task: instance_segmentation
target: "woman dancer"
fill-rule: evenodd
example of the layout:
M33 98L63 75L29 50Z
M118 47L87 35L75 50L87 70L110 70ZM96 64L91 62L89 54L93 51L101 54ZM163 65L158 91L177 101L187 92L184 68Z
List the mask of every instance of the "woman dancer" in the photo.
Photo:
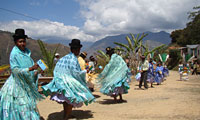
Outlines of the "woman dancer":
M155 82L157 82L157 86L158 85L162 84L160 83L163 82L163 68L161 63L158 63L156 70L155 69L156 74L155 78Z
M101 92L106 95L113 97L114 97L115 102L117 102L117 96L121 97L120 98L119 101L122 102L123 102L122 94L128 93L128 89L130 88L127 81L128 80L130 76L128 74L129 70L126 63L125 62L122 58L122 57L116 54L114 54L114 48L107 47L106 50L106 54L108 54L111 58L109 62L105 67L101 74L98 77L99 83L100 81L101 87L100 92Z
M69 45L71 50L71 53L61 58L57 63L54 70L54 77L52 81L48 84L44 86L42 86L43 92L46 96L51 95L50 99L63 104L64 112L64 119L67 120L70 116L73 107L81 107L84 103L87 105L92 102L95 98L87 87L85 79L86 70L81 70L80 65L78 62L77 56L79 55L82 45L80 44L80 40L76 39L73 39Z
M153 83L155 78L154 74L153 61L150 57L149 66L147 78L147 81L150 83L152 88L153 88Z
M14 34L13 36L15 44L15 45L12 50L10 56L10 62L11 74L10 76L5 83L0 92L1 92L0 97L0 119L3 120L40 120L40 116L36 106L36 101L40 101L43 97L38 93L37 88L37 73L36 69L38 68L38 64L34 64L34 62L30 56L31 54L30 50L26 47L26 41L27 35L25 35L25 33L24 29L16 29Z

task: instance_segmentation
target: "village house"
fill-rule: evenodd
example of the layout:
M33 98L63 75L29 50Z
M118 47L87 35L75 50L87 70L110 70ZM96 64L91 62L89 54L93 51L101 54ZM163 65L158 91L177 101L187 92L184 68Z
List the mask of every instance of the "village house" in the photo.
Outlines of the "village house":
M191 61L196 60L200 60L200 44L196 44L198 45L186 45L186 47L182 47L178 48L181 50L181 56L185 59L183 60L189 61L187 60Z

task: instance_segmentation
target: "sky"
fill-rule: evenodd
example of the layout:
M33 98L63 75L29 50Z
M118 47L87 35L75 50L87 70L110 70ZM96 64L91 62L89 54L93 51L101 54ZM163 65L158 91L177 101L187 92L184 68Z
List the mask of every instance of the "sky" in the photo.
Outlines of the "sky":
M28 36L32 38L37 39L46 40L40 38L54 38L58 37L64 40L70 40L76 38L86 42L94 42L107 36L131 33L135 34L144 32L148 31L153 32L165 31L169 33L175 30L185 28L187 23L189 22L188 17L188 12L194 11L193 7L200 5L200 0L0 0L0 30L8 31L13 32L18 28L24 28Z

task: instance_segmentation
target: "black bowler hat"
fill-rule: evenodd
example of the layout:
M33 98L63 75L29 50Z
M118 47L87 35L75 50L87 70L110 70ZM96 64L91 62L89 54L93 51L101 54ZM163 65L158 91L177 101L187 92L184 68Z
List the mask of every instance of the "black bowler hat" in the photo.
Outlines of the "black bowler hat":
M27 34L26 36L25 33L24 29L16 29L15 31L15 35L14 33L13 38L18 38L16 39L24 38L22 39L28 38Z
M80 40L78 39L72 39L71 43L69 43L69 46L72 47L77 48L81 48L83 46L80 44Z
M110 47L107 47L106 50L106 54L111 55L113 54L115 49Z
M111 49L111 47L107 47L106 50L106 51L110 51Z

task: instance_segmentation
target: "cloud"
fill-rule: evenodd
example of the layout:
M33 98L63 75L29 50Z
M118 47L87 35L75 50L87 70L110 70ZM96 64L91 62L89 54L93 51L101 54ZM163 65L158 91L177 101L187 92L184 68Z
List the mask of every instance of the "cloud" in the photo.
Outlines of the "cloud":
M162 30L167 31L171 31L177 29L183 29L188 21L188 16L187 12L192 11L192 8L200 3L200 1L196 0L125 0L127 1L121 0L76 0L80 3L81 7L81 14L86 20L83 28L86 33L97 36L99 35L116 34L125 33L129 32L136 33L148 31L160 31Z
M80 5L80 18L84 19L83 26L81 27L66 25L64 23L47 20L30 21L26 21L14 20L10 22L0 22L0 29L13 32L17 28L24 28L27 35L35 39L45 38L52 37L57 38L55 37L61 38L65 40L70 40L74 38L77 38L83 41L91 41L93 42L102 38L109 35L113 35L125 33L139 33L149 31L153 32L164 31L170 32L176 29L181 29L185 27L188 20L188 12L193 10L194 6L200 5L200 0L76 0ZM41 2L35 1L37 0L32 0L31 4L37 6L44 6L49 4L49 2L52 2L56 4L61 4L64 0L53 0L51 1L45 0Z
M24 28L26 32L27 35L35 39L38 39L46 37L46 38L51 37L56 37L68 40L70 40L74 38L77 38L83 41L90 41L95 40L93 36L89 35L84 33L84 31L80 30L80 28L73 26L67 26L62 23L49 21L50 20L29 21L18 21L14 20L14 21L7 23L1 23L0 21L0 26L1 30L9 31L14 32L16 28Z

